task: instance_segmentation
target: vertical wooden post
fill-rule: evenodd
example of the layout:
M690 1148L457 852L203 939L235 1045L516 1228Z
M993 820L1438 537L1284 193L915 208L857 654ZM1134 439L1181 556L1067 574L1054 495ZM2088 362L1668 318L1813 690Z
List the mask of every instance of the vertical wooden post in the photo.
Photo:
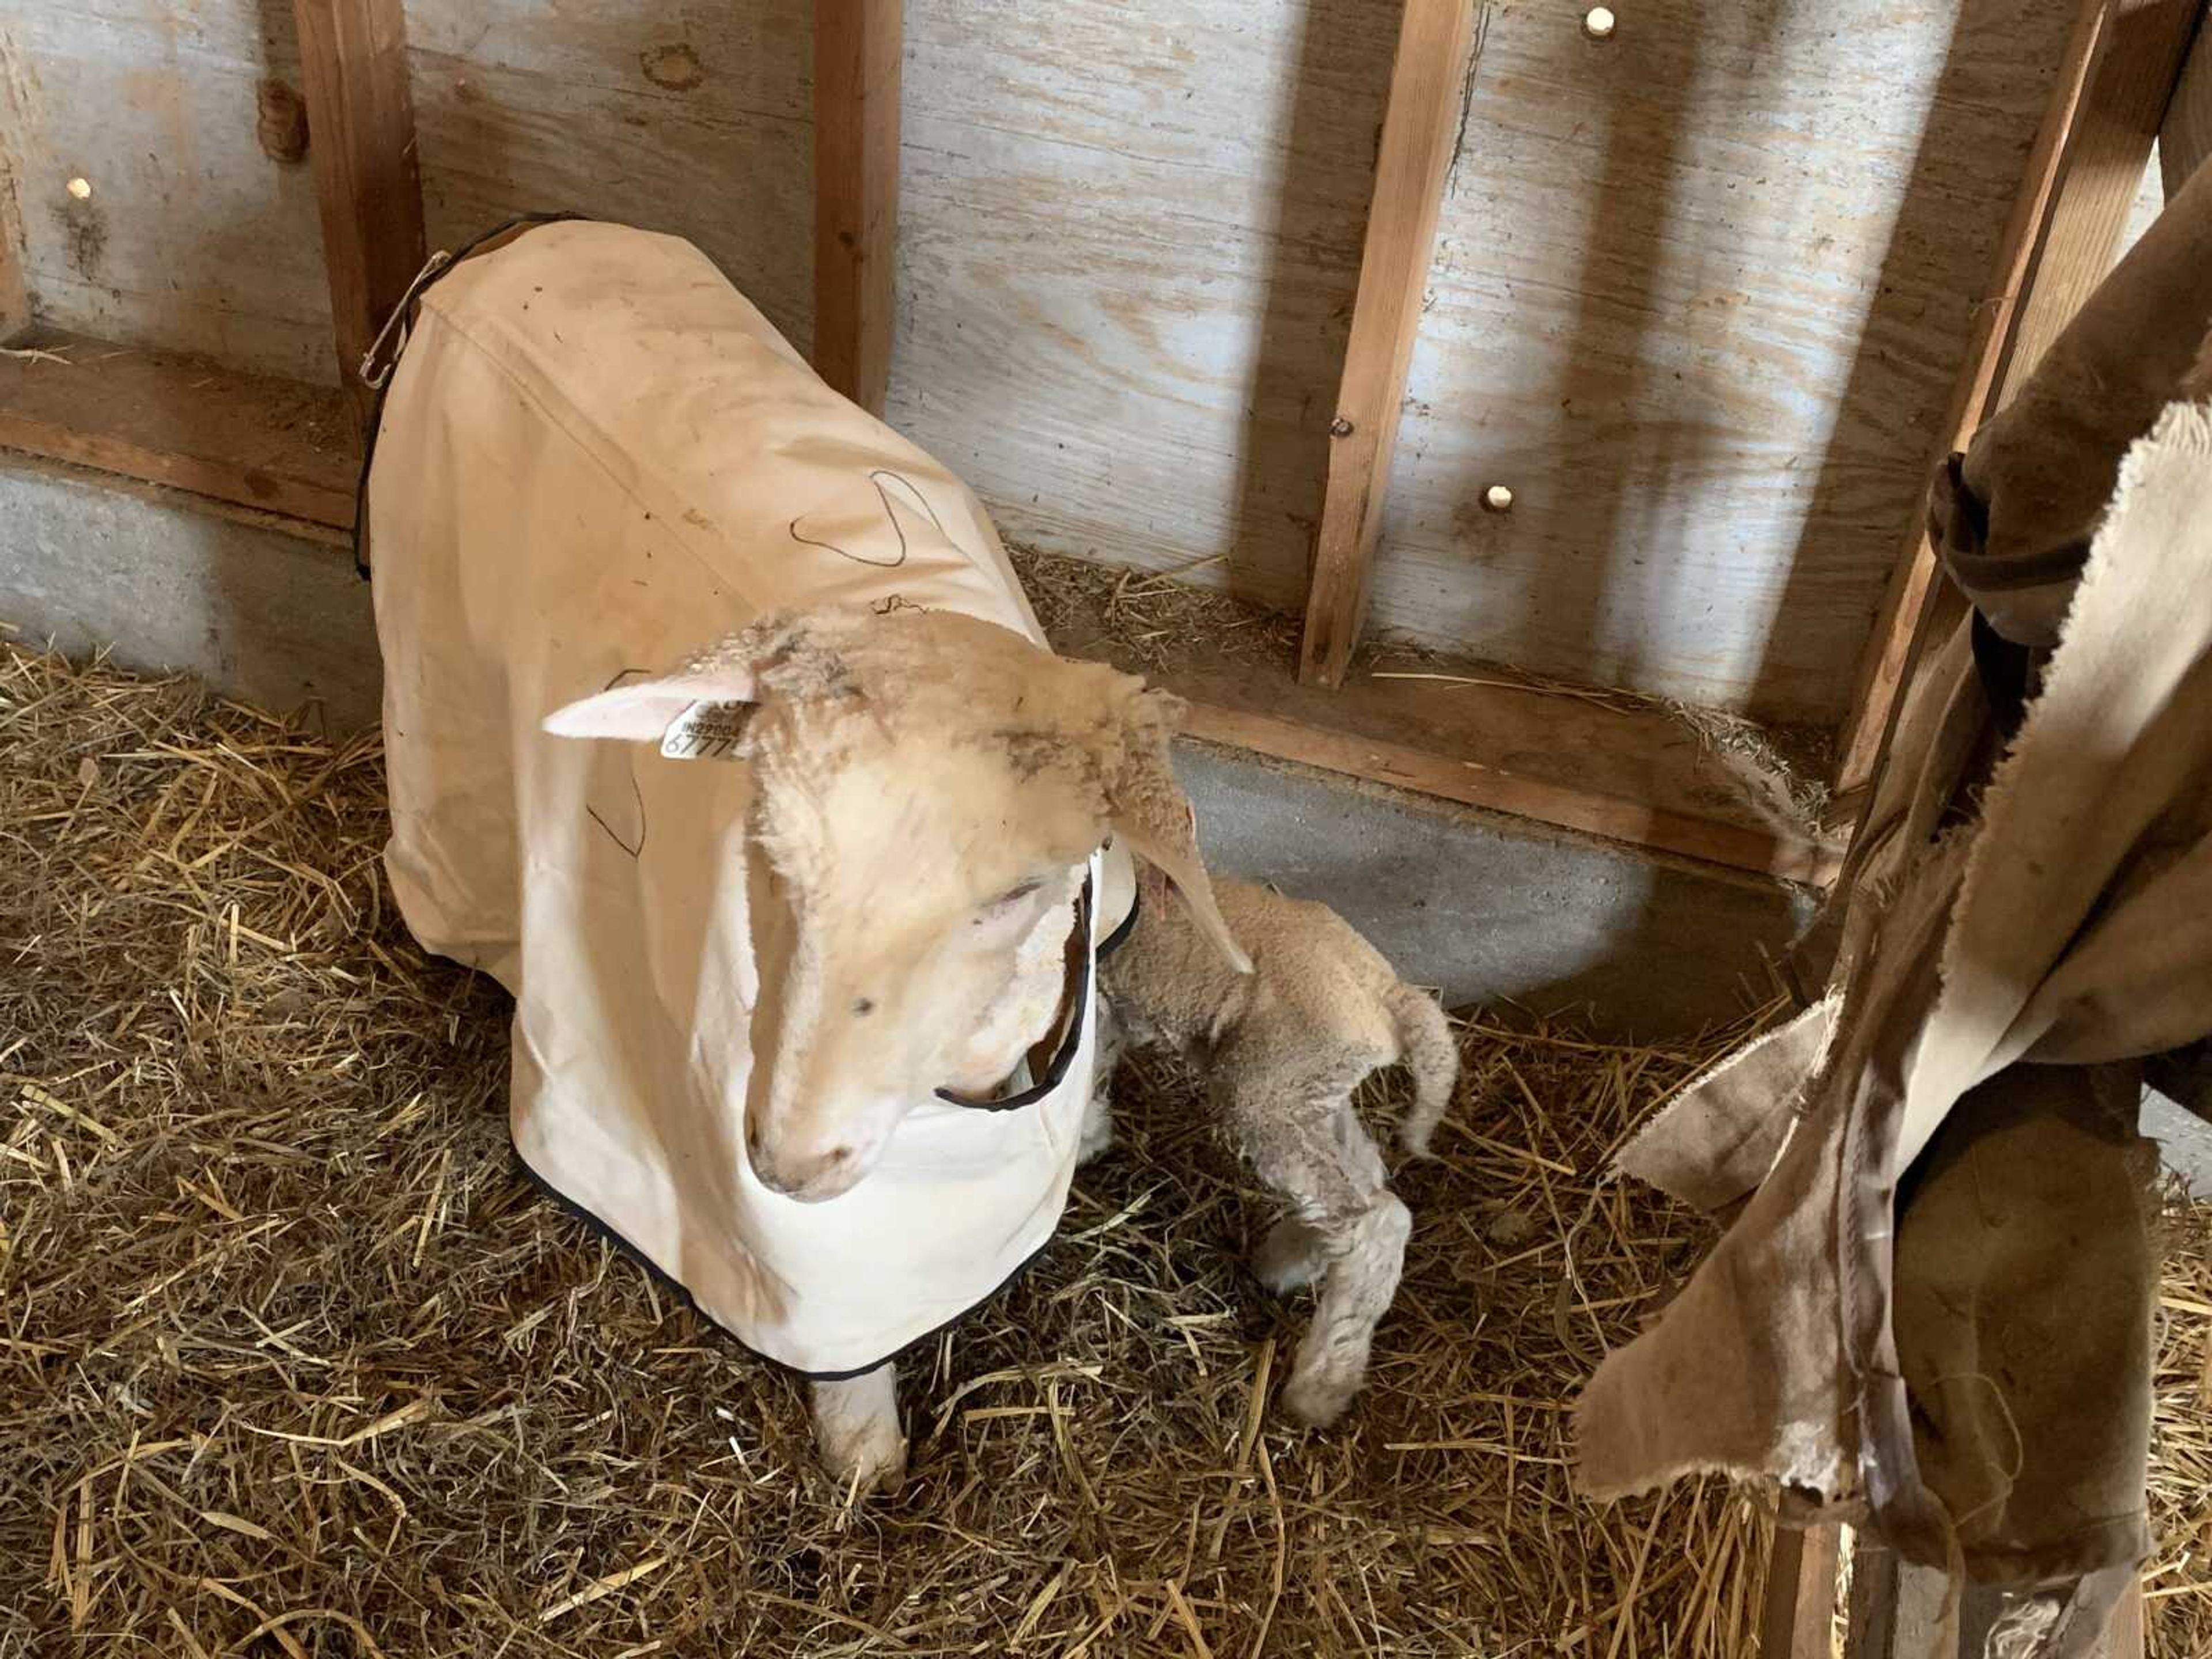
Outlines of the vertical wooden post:
M1405 0L1341 382L1332 425L1328 476L1307 608L1300 664L1301 678L1333 688L1341 685L1364 619L1370 579L1407 373L1421 311L1443 185L1452 159L1474 19L1471 0Z
M2203 0L2086 0L2068 46L2052 99L2000 247L1998 267L1954 398L1945 449L1958 449L1997 409L2110 269ZM1863 788L1874 775L1929 611L1943 596L1936 590L1936 560L1917 514L1861 662L1851 711L1839 737L1835 790L1844 796Z
M902 37L902 0L817 0L814 15L815 368L829 385L872 414L881 415L887 391L893 334Z
M15 192L11 191L0 197L0 343L14 337L29 326L33 319L21 254L24 242L15 210Z
M1831 1659L1839 1561L1840 1530L1832 1523L1802 1529L1777 1526L1770 1554L1759 1645L1760 1659Z
M2036 304L2021 307L2008 360L1999 373L2008 390L2032 374L2050 346L2112 267L2203 9L2203 0L2115 0L2108 11L2092 86L2075 128L2036 258Z
M1956 451L1994 409L1997 372L2014 331L2016 313L2027 292L2063 156L2087 92L2109 0L2084 0L2063 58L2058 76L1999 247L1996 267L1984 303L1977 308L1975 328L1944 428L1943 450ZM1916 503L1916 514L1863 654L1850 710L1839 737L1834 787L1838 795L1863 790L1871 779L1887 738L1935 575L1936 563Z
M2212 158L2212 14L2208 14L2184 64L2160 131L2159 154L2165 196L2172 198L2197 167Z
M367 420L374 400L358 374L361 360L426 258L426 243L401 0L294 0L301 55L311 158L316 177L336 344L343 382Z
M1900 1565L1893 1553L1856 1532L1853 1537L1844 1659L1895 1659Z
M2131 1586L2114 1612L2112 1620L2105 1635L2101 1659L2143 1659L2147 1646L2146 1605L2140 1579Z

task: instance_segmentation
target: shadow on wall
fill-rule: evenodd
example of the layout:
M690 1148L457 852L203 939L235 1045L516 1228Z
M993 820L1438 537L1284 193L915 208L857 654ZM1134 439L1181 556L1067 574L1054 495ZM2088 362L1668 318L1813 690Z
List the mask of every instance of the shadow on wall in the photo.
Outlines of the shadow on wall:
M1394 7L1376 7L1369 0L1313 0L1306 6L1297 64L1287 78L1280 173L1260 185L1276 210L1273 224L1260 228L1268 259L1255 358L1247 392L1237 519L1243 547L1303 544L1309 574L1328 463L1329 436L1358 278L1373 169L1396 44ZM1230 574L1231 591L1253 602L1277 605L1303 600L1232 553Z
M1195 769L1221 809L1208 823L1231 868L1280 881L1285 890L1335 903L1409 973L1441 983L1454 1001L1511 1000L1541 1012L1584 1008L1608 1031L1677 1032L1735 1014L1765 987L1758 945L1781 950L1799 919L1790 895L1777 888L1664 872L1625 854L1560 840L1442 827L1417 811L1218 762ZM1684 8L1684 24L1598 62L1607 96L1589 118L1604 131L1588 199L1597 204L1570 284L1577 301L1556 351L1550 429L1587 452L1571 512L1578 545L1605 569L1537 569L1522 601L1553 635L1577 642L1583 659L1595 662L1625 633L1619 615L1666 580L1634 556L1647 528L1674 540L1680 503L1645 481L1689 478L1722 465L1729 434L1722 421L1651 420L1658 377L1680 378L1685 326L1660 295L1709 286L1698 228L1674 223L1687 109L1697 97L1741 104L1744 93L1715 89L1715 76L1747 82L1781 22L1778 3L1731 27L1725 64L1705 64L1705 9ZM1396 40L1338 3L1317 3L1307 15L1243 468L1243 520L1257 532L1267 514L1289 513L1311 545L1368 210L1323 197L1308 179L1343 178L1340 144L1346 99L1362 99L1378 136ZM1481 97L1487 5L1479 21L1466 98ZM1486 472L1458 483L1472 513L1494 475ZM1632 681L1641 665L1631 657L1616 672Z
M1538 580L1528 601L1551 633L1567 632L1588 641L1589 659L1597 661L1608 649L1608 614L1635 605L1654 579L1634 550L1648 526L1675 511L1666 493L1630 489L1630 480L1666 480L1665 489L1708 467L1726 437L1717 423L1681 419L1654 422L1644 414L1656 378L1681 372L1665 362L1662 346L1683 319L1663 313L1657 290L1663 269L1672 288L1703 289L1706 259L1695 229L1671 234L1690 103L1700 82L1701 57L1709 31L1705 10L1686 9L1678 28L1639 42L1634 57L1601 48L1609 104L1595 212L1573 287L1578 299L1555 391L1565 418L1584 425L1607 463L1589 469L1576 530L1589 560L1604 567L1593 579L1561 573ZM1624 684L1644 682L1641 641L1617 659L1610 678ZM1762 8L1756 52L1771 38L1775 8Z
M2024 20L2018 0L1961 0L1858 343L1752 696L1754 708L1808 702L1807 689L1790 681L1806 659L1790 648L1785 632L1794 618L1841 611L1865 618L1862 634L1869 635L1892 565L1870 566L1862 550L1878 547L1892 560L1901 555L1920 513L1929 469L1947 447L1949 434L1939 429L1995 260L2011 192L1995 212L1977 191L1961 200L1960 158L1990 143L1993 108L2003 111L2025 85L2036 87L2039 106L2055 75L2071 8ZM1936 272L1971 272L1972 289L1943 290L1931 276ZM1927 411L1909 440L1899 441L1900 411ZM1932 404L1928 390L1931 356L1944 387ZM2022 166L2036 123L2018 125ZM1972 258L1948 250L1963 239L1975 245ZM1926 465L1907 465L1916 439ZM2011 43L2008 52L1991 52L1999 40Z
M1528 568L1518 599L1531 626L1569 660L1599 665L1611 684L1649 684L1648 651L1677 656L1695 637L1677 615L1668 560L1644 551L1682 544L1681 519L1695 484L1729 465L1732 439L1727 407L1680 384L1702 374L1700 332L1716 325L1680 307L1677 298L1733 285L1714 227L1684 219L1695 108L1741 106L1784 23L1784 4L1770 0L1737 13L1717 41L1709 6L1677 8L1671 28L1641 32L1629 53L1613 41L1585 42L1601 103L1583 117L1601 131L1585 200L1594 205L1566 287L1572 298L1561 338L1544 352L1555 371L1540 405L1566 465L1539 470L1573 482L1573 495L1546 504L1571 531L1574 565L1553 560ZM1503 945L1498 972L1504 994L1540 1012L1583 1006L1599 1029L1622 1035L1676 1032L1736 1014L1768 991L1759 948L1786 945L1796 921L1784 890L1687 875L1565 842L1516 846L1501 841L1484 853L1486 927ZM1455 481L1461 520L1480 520L1484 490L1498 476L1485 465Z
M1699 488L1736 463L1731 387L1703 385L1712 332L1729 324L1698 300L1741 285L1723 222L1703 222L1686 204L1710 212L1721 173L1693 147L1711 142L1696 118L1701 111L1739 112L1754 102L1790 11L1784 0L1747 7L1678 6L1665 27L1638 29L1632 41L1584 40L1572 21L1579 61L1534 40L1522 21L1509 73L1557 76L1557 95L1589 97L1566 134L1542 133L1532 153L1567 167L1584 131L1595 131L1583 172L1546 179L1548 202L1583 210L1583 239L1568 267L1547 275L1567 298L1553 337L1536 336L1528 354L1553 368L1516 405L1524 436L1478 447L1471 466L1450 484L1454 520L1480 547L1501 538L1483 504L1486 488L1522 470L1566 483L1557 497L1528 503L1566 544L1566 554L1519 568L1518 626L1490 629L1540 644L1544 665L1581 664L1580 676L1622 685L1649 684L1697 646L1695 619L1682 616L1673 557L1690 543L1682 524ZM1518 232L1507 224L1501 252L1468 252L1502 318L1511 314L1512 272L1544 269L1533 256L1510 252ZM1510 181L1522 162L1508 134L1493 134L1504 158L1483 176L1492 212L1511 212ZM1527 85L1500 93L1500 106L1528 120L1536 94ZM1486 425L1491 410L1468 410L1466 419ZM1549 454L1528 453L1528 442L1549 444Z

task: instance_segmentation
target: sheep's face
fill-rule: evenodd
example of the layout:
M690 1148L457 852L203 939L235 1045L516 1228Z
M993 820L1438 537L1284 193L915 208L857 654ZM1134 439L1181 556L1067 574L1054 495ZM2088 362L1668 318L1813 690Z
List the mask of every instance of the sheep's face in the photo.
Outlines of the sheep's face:
M805 1200L835 1196L861 1178L906 1111L939 1090L988 1099L1057 1022L1084 865L1104 832L1103 794L1073 768L1048 764L1025 777L992 733L878 720L863 708L802 703L763 708L750 731L756 791L752 844L766 855L753 890L754 942L763 990L754 1031L757 1082L749 1109L749 1147L756 1172L768 1185Z
M769 1187L805 1202L835 1198L865 1177L906 1112L938 1094L987 1101L1034 1048L1063 1028L1071 944L1087 859L1111 833L1164 868L1231 961L1246 965L1215 912L1166 750L1177 706L1114 670L1055 659L1007 631L951 613L831 611L764 621L666 679L623 687L560 712L549 730L656 739L700 702L744 710L742 750L754 769L748 875L752 942L760 979L745 1141L755 1173Z

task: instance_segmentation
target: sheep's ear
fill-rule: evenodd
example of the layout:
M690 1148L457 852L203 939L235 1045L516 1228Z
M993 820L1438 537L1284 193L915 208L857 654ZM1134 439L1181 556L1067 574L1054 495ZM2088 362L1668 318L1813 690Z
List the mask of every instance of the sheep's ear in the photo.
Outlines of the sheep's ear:
M1176 781L1170 760L1170 738L1187 711L1182 700L1160 690L1146 690L1133 699L1125 726L1121 763L1108 790L1110 820L1115 835L1135 854L1165 874L1205 933L1239 973L1251 973L1251 960L1232 935L1218 907L1197 847L1194 811Z
M575 738L607 738L659 744L664 754L678 759L732 755L754 708L751 672L721 664L708 671L687 671L671 677L630 681L570 703L545 717L542 728L552 735Z
M659 743L663 754L674 758L727 758L742 756L744 731L757 704L770 692L780 697L851 696L858 685L841 652L877 620L866 607L834 606L769 613L699 653L672 674L624 682L557 709L542 720L543 729L553 735Z

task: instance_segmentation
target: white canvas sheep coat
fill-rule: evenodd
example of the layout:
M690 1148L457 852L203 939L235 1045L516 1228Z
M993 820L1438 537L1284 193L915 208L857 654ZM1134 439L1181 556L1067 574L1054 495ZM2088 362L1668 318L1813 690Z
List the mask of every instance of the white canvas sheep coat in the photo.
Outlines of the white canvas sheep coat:
M514 994L510 1123L517 1152L541 1182L633 1247L751 1350L817 1377L866 1370L987 1298L1048 1240L1064 1208L1093 1070L1092 954L1082 952L1052 1075L1040 1097L1003 1110L919 1102L866 1178L836 1200L805 1206L764 1188L744 1160L749 1018L759 990L747 917L744 839L750 767L729 758L678 759L645 746L543 734L548 713L635 672L658 672L769 610L828 603L957 610L1044 642L993 527L970 492L945 468L834 392L697 250L682 240L605 223L549 223L456 265L423 291L381 412L367 500L393 823L386 864L404 920L424 948L491 973ZM1089 933L1093 950L1133 901L1126 853L1093 858Z

